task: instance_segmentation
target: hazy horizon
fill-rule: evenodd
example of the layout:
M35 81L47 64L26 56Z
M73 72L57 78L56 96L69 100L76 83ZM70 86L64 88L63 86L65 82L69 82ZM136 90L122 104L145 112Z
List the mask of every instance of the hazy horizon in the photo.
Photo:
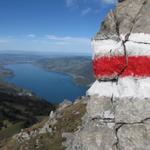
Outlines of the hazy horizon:
M31 55L40 55L55 56L87 56L92 57L92 50L90 53L86 52L68 52L54 51L35 51L29 50L31 51L21 50L0 50L0 54L15 54L26 55L24 54Z

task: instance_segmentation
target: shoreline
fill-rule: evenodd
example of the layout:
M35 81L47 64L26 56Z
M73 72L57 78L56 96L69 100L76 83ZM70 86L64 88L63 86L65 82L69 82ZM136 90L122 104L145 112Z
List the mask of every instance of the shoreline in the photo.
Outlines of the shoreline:
M47 67L40 64L35 63L31 63L34 65L41 68L42 69L43 69L48 72L56 73L64 75L69 76L71 77L75 85L85 87L87 87L88 89L89 85L90 84L85 83L82 81L76 81L81 77L83 80L84 77L83 76L77 76L70 73L66 73L62 71L58 71L51 69L47 68Z
M25 64L31 64L40 68L50 73L51 71L51 73L55 73L68 76L72 78L72 82L73 81L75 85L85 87L89 87L89 85L84 83L83 84L82 80L81 83L79 83L80 81L76 81L80 78L84 79L83 78L85 77L81 76L77 76L73 74L69 73L66 73L62 71L56 71L52 69L52 70L48 68L45 66L43 66L39 64L33 62L29 63L31 62L23 62L25 63L20 63L6 64L2 66L4 71L8 71L8 74L1 76L0 75L0 79L5 80L5 78L9 78L10 76L10 78L15 76L14 72L13 71L13 70L7 68L4 66L10 65Z
M9 78L13 78L14 75L15 77L15 75L11 69L5 68L6 65L4 65L4 68L10 71L11 73L10 72L9 76L3 76L3 78L1 78L0 83L2 82L2 86L0 84L0 90L1 88L2 87L11 87L15 93L24 93L28 95L32 95L36 96L41 99L48 101L50 103L59 104L59 102L55 102L55 103L53 102L49 99L45 99L44 97L40 96L37 94L35 94L37 93L32 91L34 90L28 90L28 88L23 88L11 83L8 82L4 79L8 77ZM37 67L41 68L43 70L47 71L49 73L56 73L62 75L68 76L74 85L78 86L80 88L85 88L86 91L88 87L84 85L78 84L77 83L75 80L75 77L74 77L70 74L65 73L61 72L51 71L39 65L32 63L20 63L23 64L29 64L34 66ZM63 101L65 99L62 99L62 103ZM19 63L15 63L13 64L17 64ZM68 99L71 101L73 100ZM7 65L9 65L8 63ZM12 63L11 65L13 65Z

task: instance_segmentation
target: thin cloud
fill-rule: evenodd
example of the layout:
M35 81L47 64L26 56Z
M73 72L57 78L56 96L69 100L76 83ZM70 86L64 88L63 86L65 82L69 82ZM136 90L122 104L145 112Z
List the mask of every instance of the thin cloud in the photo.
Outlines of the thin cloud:
M81 13L82 17L83 16L90 13L95 13L96 11L94 10L97 10L101 8L103 4L104 5L113 5L118 1L116 0L90 0L92 1L86 0L65 0L66 5L70 10L70 8L75 10L78 9Z
M66 36L62 37L53 35L47 35L47 40L48 38L49 42L62 43L67 45L69 44L73 44L77 43L76 44L81 43L84 44L82 43L86 44L90 43L90 39L89 38L79 37L74 37Z
M83 10L82 9L81 15L83 15L83 16L91 12L93 10L89 7L87 8Z
M107 4L115 4L117 1L118 0L101 0Z
M77 4L78 0L65 0L66 2L66 6L70 8L71 7L75 7Z
M0 39L0 44L3 44L8 43L8 40L4 39Z
M52 35L45 35L41 36L37 36L34 38L25 38L28 36L24 36L20 38L16 38L14 37L10 39L10 38L4 40L4 38L0 38L0 50L8 49L12 50L16 50L37 51L45 51L52 52L50 51L61 52L68 52L85 53L90 53L91 47L91 43L90 38L82 37L63 36ZM9 41L7 44L6 41ZM1 44L2 43L4 44Z
M48 40L52 40L55 41L53 40L58 41L67 41L73 39L72 37L66 36L63 37L54 35L46 35L48 39Z
M33 38L37 36L34 34L28 34L27 36Z

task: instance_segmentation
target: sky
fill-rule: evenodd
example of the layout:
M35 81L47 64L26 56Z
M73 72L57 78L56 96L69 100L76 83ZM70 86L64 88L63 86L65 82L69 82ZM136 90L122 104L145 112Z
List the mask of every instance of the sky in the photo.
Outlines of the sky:
M114 8L115 4L115 0L0 0L0 50L17 50L24 51L59 52L82 53L90 53L92 48L90 41L91 39L96 33L99 30L101 22L109 10Z

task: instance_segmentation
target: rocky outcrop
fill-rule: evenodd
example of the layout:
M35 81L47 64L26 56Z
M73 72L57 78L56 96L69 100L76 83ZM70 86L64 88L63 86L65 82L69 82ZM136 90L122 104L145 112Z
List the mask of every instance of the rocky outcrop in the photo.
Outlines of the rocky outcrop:
M72 102L66 101L66 100L60 104L55 111L51 111L51 112L48 117L41 118L39 122L28 128L24 129L22 129L20 133L14 135L13 137L6 140L0 145L0 149L5 150L17 150L15 149L22 150L20 149L25 150L25 149L32 150L38 149L39 150L43 149L44 150L59 150L59 149L63 150L66 148L62 145L62 141L64 141L63 137L62 139L62 134L67 136L72 135L67 132L72 132L77 131L79 126L81 126L82 122L81 118L83 117L86 111L86 103L88 98L89 100L89 97L81 97Z
M100 96L106 96L110 97L121 98L128 97L142 99L146 98L150 98L150 46L150 11L147 10L150 6L150 0L126 0L119 2L115 10L110 12L107 16L102 24L100 31L96 35L93 39L92 42L94 50L93 65L95 76L99 82L96 81L88 91L88 95L92 95L96 94Z
M57 122L57 116L55 116L59 114L56 114L56 112L51 111L49 116L48 120L44 122L42 126L37 128L34 127L33 129L31 128L26 129L22 129L21 132L13 136L13 139L17 141L17 143L21 143L20 144L26 141L28 141L34 138L39 135L49 133L47 134L51 134L49 135L53 134L54 130L53 127Z
M88 101L87 108L87 112L83 119L83 123L79 130L72 134L64 134L63 136L67 138L67 142L65 144L68 150L150 150L150 118L149 109L150 100L146 99L141 100L135 99L116 99L104 97L91 96Z
M87 101L87 112L83 119L82 125L77 132L62 135L67 138L65 145L68 150L150 150L150 84L150 74L149 70L150 66L149 64L150 56L150 10L149 12L150 5L150 0L120 0L115 10L109 13L103 22L100 30L93 39L92 42L94 49L93 65L95 74L97 80L86 93L91 97Z
M99 31L95 37L95 39L101 39L110 38L111 40L112 36L114 36L118 37L118 35L130 33L144 33L146 34L150 32L150 10L149 12L150 5L150 1L148 0L121 0L123 1L119 2L115 10L110 12L106 17L103 23L102 23L100 31Z

